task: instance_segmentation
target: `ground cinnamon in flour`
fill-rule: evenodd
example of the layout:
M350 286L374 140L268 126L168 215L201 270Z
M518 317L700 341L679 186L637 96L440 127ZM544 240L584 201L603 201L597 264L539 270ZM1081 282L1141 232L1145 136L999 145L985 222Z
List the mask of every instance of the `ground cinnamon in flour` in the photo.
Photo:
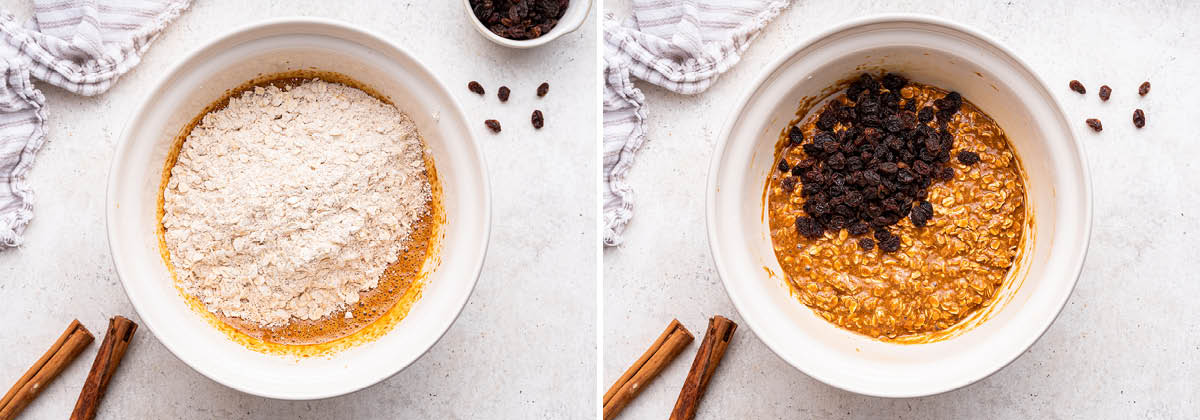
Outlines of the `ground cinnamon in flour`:
M291 319L316 320L348 307L359 300L359 292L375 288L382 273L405 250L414 226L429 210L431 188L425 172L422 143L413 121L397 109L355 88L312 79L291 87L260 86L229 99L228 106L206 115L185 140L164 192L164 238L181 287L204 303L210 311L268 327L284 325Z

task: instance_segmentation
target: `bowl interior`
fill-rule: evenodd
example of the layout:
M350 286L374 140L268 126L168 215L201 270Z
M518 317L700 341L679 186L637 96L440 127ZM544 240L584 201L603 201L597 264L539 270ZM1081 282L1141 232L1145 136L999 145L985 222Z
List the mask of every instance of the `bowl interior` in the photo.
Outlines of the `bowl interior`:
M898 397L927 395L951 390L977 381L1011 362L1035 341L1056 317L1074 286L1086 251L1091 212L1090 186L1080 150L1054 98L1025 66L989 41L954 26L923 18L871 19L835 29L777 62L731 117L724 140L714 156L709 193L709 239L720 274L735 306L761 339L785 360L813 377L846 390L872 395ZM926 344L906 345L885 343L845 331L823 320L791 295L773 251L762 200L764 181L774 166L772 146L805 97L824 97L824 89L859 73L878 69L894 70L914 80L957 91L995 119L1006 132L1026 171L1027 202L1034 216L1031 241L987 320L957 337Z
M370 34L333 22L306 19L268 22L237 31L207 45L176 66L148 96L126 126L110 175L107 207L109 236L115 265L128 295L145 324L168 349L199 372L227 386L262 396L293 399L323 398L353 391L383 380L413 362L439 339L460 312L476 282L488 240L490 202L483 160L460 108L437 78L405 52ZM294 359L257 353L231 341L185 305L161 259L155 234L156 199L164 160L178 131L205 107L228 90L260 75L298 69L332 71L348 75L385 95L414 119L433 157L443 188L446 223L437 266L427 279L423 294L404 319L386 336L328 357Z

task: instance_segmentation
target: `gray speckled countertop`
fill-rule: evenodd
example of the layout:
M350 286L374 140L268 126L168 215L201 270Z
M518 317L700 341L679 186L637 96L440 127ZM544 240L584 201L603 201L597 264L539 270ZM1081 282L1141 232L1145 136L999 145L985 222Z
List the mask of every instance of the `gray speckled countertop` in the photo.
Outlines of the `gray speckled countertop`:
M1093 174L1095 215L1090 252L1076 290L1057 321L1035 345L1013 364L975 385L942 395L912 399L882 399L857 395L825 385L793 369L763 345L748 327L740 328L701 405L698 419L855 418L945 419L966 418L1194 418L1200 411L1200 277L1196 272L1199 168L1200 142L1196 138L1197 82L1200 78L1200 3L1178 0L1145 4L1112 0L1079 2L1008 1L1000 2L837 0L800 0L778 17L747 51L742 62L702 95L686 96L646 87L649 139L630 176L638 197L635 217L626 232L626 245L604 251L603 384L606 388L639 355L673 316L701 335L708 316L722 313L740 322L713 267L704 226L704 188L710 157L726 113L768 63L797 43L838 22L874 13L913 12L940 16L977 28L1006 44L1049 83L1062 102L1085 147ZM624 419L665 418L672 408L697 346L693 344L622 413ZM630 16L629 0L609 0L606 8L620 17ZM1146 110L1147 127L1136 131L1129 120L1134 107ZM1084 118L1101 117L1106 130L1096 135L1085 127ZM1080 97L1066 88L1070 79L1081 79L1090 91ZM1095 94L1102 83L1114 87L1113 99L1102 104ZM1139 100L1134 92L1143 79L1153 82L1153 92Z
M126 118L151 86L184 54L233 28L272 17L307 15L343 20L379 32L417 56L448 85L474 121L489 166L494 202L492 241L480 281L462 315L433 349L406 370L376 386L346 396L311 402L274 401L239 393L201 376L171 355L146 328L139 331L108 391L98 418L265 419L324 418L590 418L594 408L596 289L595 142L580 129L597 126L595 109L581 104L596 103L595 12L583 29L534 50L512 50L492 44L470 27L460 1L301 1L199 1L167 29L138 66L104 95L85 99L45 85L49 114L49 142L41 152L29 178L37 193L36 215L22 248L0 252L0 325L12 333L0 334L0 384L5 390L52 343L72 318L78 318L93 332L102 335L108 317L120 313L137 320L112 267L103 218L105 183L111 157ZM94 344L25 411L23 419L64 418L71 412L98 345ZM23 18L32 15L31 0L3 0L0 5ZM527 121L534 105L546 112L546 127L536 134ZM542 100L525 100L543 80L552 83L551 93ZM465 89L468 81L481 80L490 94L483 100ZM503 83L515 91L507 104L499 106L493 92ZM506 126L500 136L487 132L481 121L498 117Z

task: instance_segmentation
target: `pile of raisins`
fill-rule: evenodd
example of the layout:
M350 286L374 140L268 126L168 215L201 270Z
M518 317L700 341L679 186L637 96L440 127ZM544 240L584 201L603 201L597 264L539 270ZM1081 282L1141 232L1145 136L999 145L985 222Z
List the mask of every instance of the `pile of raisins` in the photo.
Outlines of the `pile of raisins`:
M469 0L475 17L481 22L492 32L502 37L515 40L525 40L537 38L550 31L563 16L570 0Z
M856 241L863 250L871 250L877 245L883 252L894 252L900 249L900 238L886 229L907 217L917 227L925 227L933 217L932 204L927 201L928 189L933 182L953 179L953 169L946 165L950 160L954 137L945 127L964 104L960 94L952 92L935 101L933 106L918 107L915 101L902 99L899 91L909 83L904 77L890 72L879 79L864 73L846 89L846 97L853 102L847 105L834 101L821 112L816 121L817 132L807 140L798 126L790 127L788 134L788 147L801 147L806 158L792 166L785 159L778 162L778 170L788 174L780 184L789 195L798 189L805 200L803 207L806 216L796 217L795 226L799 234L812 240L826 233L846 229L850 235L859 236L875 231L873 237L864 237ZM978 162L978 155L958 154L958 160L967 165Z

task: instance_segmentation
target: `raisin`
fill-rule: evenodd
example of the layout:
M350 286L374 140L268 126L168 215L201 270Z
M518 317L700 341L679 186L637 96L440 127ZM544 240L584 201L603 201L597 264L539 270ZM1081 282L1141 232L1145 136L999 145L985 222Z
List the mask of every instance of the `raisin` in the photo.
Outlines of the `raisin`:
M897 172L899 168L895 163L889 162L885 162L880 165L878 169L884 173L893 174Z
M785 177L781 182L781 186L784 191L788 194L793 193L795 188L796 182L797 181L795 177Z
M1146 81L1139 86L1138 92L1140 96L1144 96L1150 92L1150 88L1151 88L1150 82Z
M501 102L506 102L510 95L510 89L506 86L502 86L498 89L497 96Z
M549 85L547 82L543 82L543 83L539 85L536 92L538 97L545 97L549 90Z
M490 119L485 121L485 126L495 133L499 133L501 130L501 126L498 120Z
M954 168L948 167L943 167L938 176L940 180L947 181L954 179Z
M834 210L836 214L829 219L828 228L833 231L838 231L846 227L847 221L845 216L841 214L847 210L843 210L840 212L838 210L846 208L843 206L838 206L838 208Z
M881 251L888 253L895 252L899 250L901 245L900 238L896 236L891 236L885 240L880 241L878 245Z
M468 88L470 91L479 95L484 95L485 91L481 84L476 81L472 81L468 83Z
M531 123L535 129L541 129L544 125L544 117L542 111L538 110L534 110L531 116Z
M882 81L882 85L890 91L897 92L901 89L907 84L907 80L903 77L893 73L888 73L883 76Z
M1096 132L1101 132L1103 129L1100 119L1088 119L1085 121L1088 126L1089 127Z
M790 167L786 160L787 159L781 159L778 164L777 167L780 172L782 172L786 173L790 171Z
M812 200L806 201L803 207L806 212L807 213L813 216L819 216L829 214L831 210L829 204L825 201L818 199L819 196L814 196Z
M1099 97L1104 101L1108 101L1112 92L1111 88L1107 85L1102 85L1099 90Z
M1081 82L1077 80L1071 80L1069 84L1070 89L1080 94L1085 94L1086 90Z
M801 129L796 126L792 126L789 130L788 134L788 138L791 145L798 145L804 142L804 138L803 133Z
M914 172L923 177L929 176L933 170L933 166L923 161L918 161L914 163L912 168Z
M838 117L836 112L833 108L821 113L816 123L817 128L826 131L832 130L837 122Z
M977 153L968 151L961 151L957 154L957 158L959 162L965 165L972 165L980 161L980 157Z
M798 233L802 236L809 239L815 239L821 237L823 233L823 228L818 224L816 220L811 217L797 217L795 221L795 225Z
M1136 128L1140 128L1144 127L1145 123L1145 116L1143 110L1139 109L1136 109L1133 114L1133 118L1132 119L1134 124Z
M870 227L865 221L859 220L850 224L847 228L848 234L856 236L865 234L870 231Z
M904 124L900 116L896 114L888 116L884 121L884 128L888 131L894 133L901 132L904 128Z
M877 229L874 233L874 238L879 241L885 241L893 236L890 232L884 229Z
M870 238L862 238L857 241L860 248L865 251L871 251L875 246L875 241Z
M931 203L922 199L918 204L912 207L909 217L914 226L919 227L924 227L933 216L933 211Z
M817 135L814 139L814 145L820 148L824 153L831 154L836 152L840 147L835 138L827 132L824 132Z

